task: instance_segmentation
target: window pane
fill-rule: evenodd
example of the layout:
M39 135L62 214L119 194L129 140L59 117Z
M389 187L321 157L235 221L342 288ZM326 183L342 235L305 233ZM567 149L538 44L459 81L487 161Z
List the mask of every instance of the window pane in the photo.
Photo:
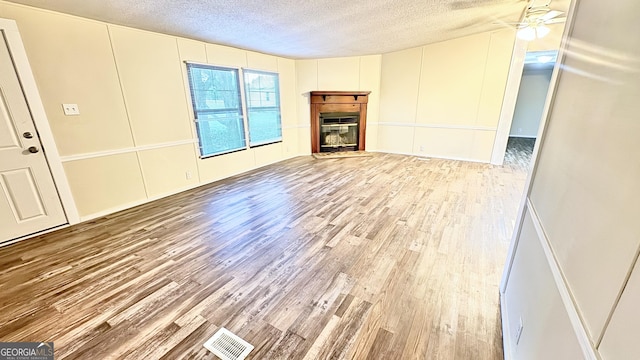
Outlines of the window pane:
M281 125L280 120L280 113L279 109L261 110L252 110L251 107L248 111L249 121L250 141L250 145L256 145L278 141L282 139Z
M196 120L201 153L202 156L213 155L245 148L246 143L242 113L239 78L237 69L226 68L194 64L187 64L193 106Z
M280 111L278 75L273 73L246 70L244 71L245 93L247 107L250 144L252 146L275 142L282 140L281 119Z
M213 155L246 148L245 134L242 116L235 113L205 113L198 115L197 127L200 144L201 154L204 156L209 155Z

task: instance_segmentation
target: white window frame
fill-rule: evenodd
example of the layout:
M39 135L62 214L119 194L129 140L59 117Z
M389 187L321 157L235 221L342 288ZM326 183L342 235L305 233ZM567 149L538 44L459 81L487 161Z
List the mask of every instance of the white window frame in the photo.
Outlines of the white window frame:
M271 139L266 141L258 142L252 144L251 137L250 127L249 100L245 100L245 108L245 112L247 119L246 128L247 126L247 132L249 147L251 148L283 142L282 120L282 116L280 90L280 80L279 73L275 72L260 70L246 68L242 68L243 72L242 76L243 84L245 95L245 99L247 95L246 92L246 85L244 73L249 72L255 74L271 75L276 77L277 83L277 88L275 92L276 99L277 105L269 108L277 109L280 129L280 135L278 139Z
M186 77L189 100L192 118L195 124L195 133L198 142L201 159L219 156L267 145L279 143L283 141L282 115L280 83L280 77L278 72L268 71L257 69L246 68L189 61L185 61L186 71ZM198 126L197 111L194 101L195 100L191 82L191 75L189 70L191 66L218 69L225 69L237 71L238 75L240 98L240 103L242 115L242 122L244 130L245 142L245 147L234 149L228 151L211 154L202 154L202 142ZM280 139L251 144L250 136L248 107L246 99L244 71L275 75L278 81L278 85L276 93L278 100L278 108L280 127Z

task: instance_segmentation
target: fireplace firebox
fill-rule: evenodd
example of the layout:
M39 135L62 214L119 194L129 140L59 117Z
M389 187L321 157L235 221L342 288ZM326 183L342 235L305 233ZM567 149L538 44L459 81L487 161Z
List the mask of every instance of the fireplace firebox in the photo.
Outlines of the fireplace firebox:
M326 91L311 91L311 139L312 153L343 151L365 151L365 145L367 104L370 92Z
M320 152L353 151L358 150L359 134L359 113L320 113Z

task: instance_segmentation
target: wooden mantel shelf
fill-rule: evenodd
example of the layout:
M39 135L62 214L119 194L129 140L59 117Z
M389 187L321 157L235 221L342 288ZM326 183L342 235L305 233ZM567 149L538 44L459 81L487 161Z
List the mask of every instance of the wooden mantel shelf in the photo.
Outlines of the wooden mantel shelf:
M371 91L310 91L311 118L311 137L312 153L316 153L320 152L320 132L319 127L320 117L320 113L329 112L357 112L359 115L359 133L358 150L365 151L366 124L366 120L368 97Z
M368 95L372 92L370 91L312 91L309 93L313 96L314 95L324 95L328 96L332 95L341 96L352 96L356 95L361 96Z
M347 103L351 102L356 103L367 103L370 91L311 91L310 93L311 103ZM352 97L353 101L347 100Z

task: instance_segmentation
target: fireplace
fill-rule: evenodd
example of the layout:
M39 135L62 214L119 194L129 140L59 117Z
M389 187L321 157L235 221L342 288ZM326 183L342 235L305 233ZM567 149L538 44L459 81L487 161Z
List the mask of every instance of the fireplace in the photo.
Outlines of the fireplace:
M365 151L366 122L366 109L369 92L325 91L312 91L311 96L311 137L312 153L343 151Z
M320 139L320 152L349 151L353 151L358 150L359 134L359 113L355 112L353 113L320 113L320 121L319 125Z

